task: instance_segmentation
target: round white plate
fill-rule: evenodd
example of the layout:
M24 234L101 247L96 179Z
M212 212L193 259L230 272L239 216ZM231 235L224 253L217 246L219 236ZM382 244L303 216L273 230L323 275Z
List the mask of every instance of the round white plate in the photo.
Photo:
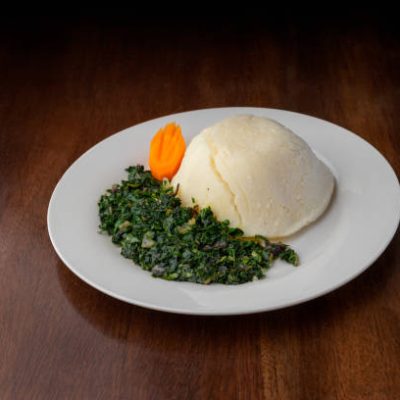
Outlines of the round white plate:
M48 227L50 238L57 253L69 269L88 284L109 295L133 304L157 310L187 314L220 315L251 313L276 309L304 302L334 290L357 276L376 260L388 245L397 228L400 215L400 189L396 175L384 157L372 146L356 135L334 124L309 116L281 110L258 108L219 108L187 112L163 117L131 127L100 142L75 161L65 173L54 190L48 209ZM130 165L147 164L149 141L156 131L168 122L174 121L180 124L188 142L204 128L228 116L244 113L270 117L287 126L304 139L331 169L336 178L336 191L329 209L318 221L286 241L300 254L301 265L296 268L282 262L276 262L263 280L235 286L215 284L207 286L183 282L172 282L155 278L119 254L119 248L111 243L110 237L97 233L99 224L97 202L101 194L113 184L127 177L124 169Z

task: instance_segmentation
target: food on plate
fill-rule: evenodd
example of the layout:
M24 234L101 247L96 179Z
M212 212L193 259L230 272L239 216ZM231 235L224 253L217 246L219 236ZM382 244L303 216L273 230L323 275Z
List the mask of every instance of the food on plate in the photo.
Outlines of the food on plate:
M179 168L180 165L185 152L186 146L184 138L183 138L180 126L174 123L169 123L163 128L161 128L153 138L150 145L149 165L152 174L156 179L161 180L164 178L171 180Z
M205 129L193 139L187 149L178 172L173 176L172 183L184 206L191 206L193 197L200 208L211 207L218 220L229 220L232 225L243 230L246 235L260 234L272 238L284 237L292 234L314 221L324 212L330 201L334 188L334 177L326 165L318 159L306 142L287 128L275 121L266 118L249 115L237 115L225 119Z
M290 247L282 243L273 243L263 236L243 236L242 230L230 226L228 221L218 221L209 207L200 209L195 203L183 207L173 188L167 180L160 181L155 179L149 171L144 170L143 165L127 168L128 179L106 191L99 201L100 230L112 236L112 241L121 247L121 255L132 260L154 276L169 280L186 281L207 284L213 283L240 284L262 278L274 260L281 259L293 265L298 265L298 256Z
M106 191L99 201L100 230L112 236L112 241L121 247L121 254L135 262L154 276L170 280L187 281L205 284L215 283L238 284L262 278L274 260L280 259L297 266L300 261L295 251L285 244L267 239L288 236L317 219L327 207L334 189L334 179L332 173L315 155L306 142L278 122L265 118L248 115L238 115L223 120L204 130L194 138L187 149L180 126L171 122L158 131L151 141L149 160L150 172L139 166L127 168L128 179Z

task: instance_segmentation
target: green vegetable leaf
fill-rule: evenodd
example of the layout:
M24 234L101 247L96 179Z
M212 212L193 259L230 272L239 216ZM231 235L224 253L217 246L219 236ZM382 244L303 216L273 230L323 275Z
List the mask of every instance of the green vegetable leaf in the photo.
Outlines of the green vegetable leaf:
M193 207L183 207L179 199L168 181L158 182L142 165L127 167L128 179L108 189L98 202L100 221L100 230L111 236L114 244L121 246L121 255L132 260L154 276L169 280L187 281L205 284L217 283L230 284L239 284L263 278L274 260L279 258L295 266L299 265L299 258L294 250L282 243L272 243L264 236L245 237L240 229L229 226L229 221L218 221L210 208L200 209L193 201Z

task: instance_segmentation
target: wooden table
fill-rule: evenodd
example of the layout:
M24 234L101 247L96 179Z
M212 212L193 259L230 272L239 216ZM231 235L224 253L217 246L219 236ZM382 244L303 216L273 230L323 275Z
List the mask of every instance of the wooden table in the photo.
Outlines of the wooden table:
M284 18L267 26L265 17L254 20L193 20L183 23L176 19L136 21L134 16L66 19L30 18L1 21L0 34L0 399L385 399L400 399L400 238L397 234L388 249L366 273L335 292L305 304L274 312L238 317L194 317L159 313L126 304L96 291L75 277L60 261L49 242L46 224L47 205L53 188L67 167L83 152L108 135L148 119L175 112L208 107L243 105L288 109L321 117L358 133L384 154L399 175L400 171L400 38L395 19L366 16L355 18Z

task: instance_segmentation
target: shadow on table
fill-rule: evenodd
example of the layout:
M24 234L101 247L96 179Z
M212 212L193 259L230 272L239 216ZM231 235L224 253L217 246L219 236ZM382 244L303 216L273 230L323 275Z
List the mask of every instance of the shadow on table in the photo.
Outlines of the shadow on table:
M364 274L336 291L317 299L290 308L252 315L219 317L189 316L158 312L131 305L108 296L87 285L68 270L60 261L58 265L58 276L61 288L69 302L81 316L104 335L120 341L140 340L152 346L165 344L168 337L183 338L190 336L192 342L214 339L218 342L237 336L257 337L261 331L266 329L274 336L279 336L290 330L312 329L317 331L332 323L337 323L348 314L372 305L380 297L385 298L385 289L396 269L396 263L400 258L400 233L398 232L385 252ZM157 332L162 333L164 340L153 340Z

